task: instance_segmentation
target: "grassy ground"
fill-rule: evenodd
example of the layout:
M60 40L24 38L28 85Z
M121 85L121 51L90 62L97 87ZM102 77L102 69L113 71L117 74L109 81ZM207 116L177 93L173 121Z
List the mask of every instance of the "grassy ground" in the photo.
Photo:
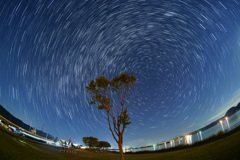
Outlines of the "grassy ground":
M108 152L102 153L91 152L83 150L79 150L75 153L67 153L59 150L60 148L53 147L36 142L32 140L27 139L11 133L4 128L0 127L0 160L16 160L20 159L25 160L78 160L115 160L119 159L119 155L115 153ZM125 160L180 160L219 160L217 159L225 160L235 160L240 159L240 130L231 135L219 140L199 146L194 147L180 150L167 152L157 153L129 154L125 154Z

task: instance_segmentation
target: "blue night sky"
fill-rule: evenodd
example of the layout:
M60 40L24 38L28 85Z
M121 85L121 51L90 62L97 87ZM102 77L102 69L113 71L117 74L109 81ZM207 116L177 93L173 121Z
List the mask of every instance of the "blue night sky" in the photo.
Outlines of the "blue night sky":
M44 122L44 131L63 139L71 138L74 143L83 144L82 137L87 136L94 136L100 140L109 141L113 147L118 147L107 126L104 111L99 111L96 106L89 105L89 97L85 88L89 81L103 75L110 78L115 74L119 75L123 71L129 74L133 74L139 79L133 95L128 98L129 111L132 123L126 130L124 134L124 146L133 147L154 144L183 135L200 128L221 117L232 106L236 105L240 100L240 0L199 0L195 1L187 0L77 0L0 0L0 104L15 116L34 127L41 129Z

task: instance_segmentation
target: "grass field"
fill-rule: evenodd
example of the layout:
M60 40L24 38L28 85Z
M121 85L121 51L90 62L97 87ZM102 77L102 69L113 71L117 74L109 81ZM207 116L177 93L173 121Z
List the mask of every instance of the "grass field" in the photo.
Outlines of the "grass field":
M119 155L115 153L108 152L100 153L92 152L84 150L79 150L75 153L67 153L59 150L60 148L53 147L31 140L16 135L9 132L4 128L0 127L0 160L63 160L115 160L119 159ZM125 154L125 160L240 160L240 130L231 135L219 140L199 146L189 148L175 151L164 152L160 153L149 153Z

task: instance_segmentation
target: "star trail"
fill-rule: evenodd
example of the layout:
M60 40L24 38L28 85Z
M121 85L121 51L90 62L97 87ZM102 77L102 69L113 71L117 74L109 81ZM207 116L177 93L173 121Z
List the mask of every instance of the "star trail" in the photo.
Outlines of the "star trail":
M71 138L74 143L83 144L82 137L87 136L94 136L100 140L109 141L113 148L117 146L107 126L104 112L89 104L90 98L85 89L89 81L101 75L112 78L115 74L119 75L123 71L129 74L134 74L139 80L133 94L127 100L132 124L127 127L124 136L124 146L134 147L162 142L198 129L225 114L226 110L240 101L240 0L203 0L199 1L183 0L80 0L0 0L0 103L13 115L36 128L41 130L43 122L45 132L66 140Z

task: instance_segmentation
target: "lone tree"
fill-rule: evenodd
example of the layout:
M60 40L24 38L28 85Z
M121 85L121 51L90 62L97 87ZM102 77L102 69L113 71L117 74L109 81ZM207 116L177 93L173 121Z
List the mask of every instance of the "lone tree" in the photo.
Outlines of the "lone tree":
M137 78L133 75L129 75L125 73L123 73L119 76L115 75L112 79L113 80L108 80L105 76L101 76L95 80L91 80L86 88L87 90L90 94L92 100L89 104L96 104L99 110L103 110L107 113L107 117L105 117L108 121L109 128L113 136L113 137L118 144L121 156L121 160L124 160L123 153L122 145L123 143L123 134L127 125L131 124L130 118L128 112L128 108L125 104L125 99L126 101L127 96L129 96L133 88L136 84L136 82Z
M110 143L105 141L99 141L99 143L97 147L102 148L106 148L111 147Z
M83 137L82 140L86 146L89 146L90 150L92 147L96 147L98 144L98 138L95 138L91 136L92 137Z

